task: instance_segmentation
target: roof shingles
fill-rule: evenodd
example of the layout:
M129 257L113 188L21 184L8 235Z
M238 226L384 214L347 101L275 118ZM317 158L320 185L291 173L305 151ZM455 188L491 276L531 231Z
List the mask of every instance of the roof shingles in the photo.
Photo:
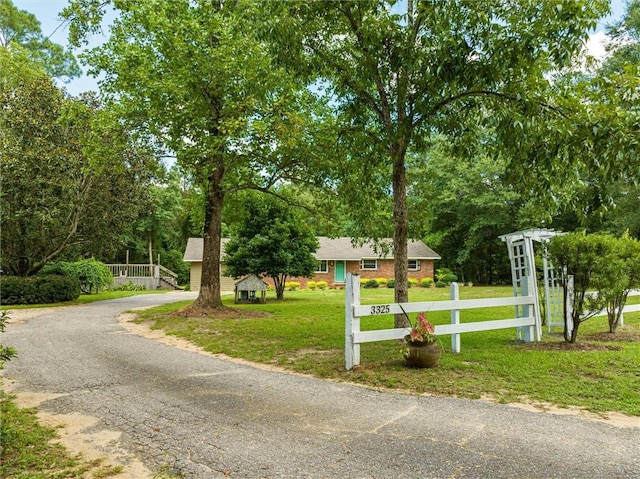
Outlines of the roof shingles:
M392 247L387 257L376 252L371 244L366 244L360 247L354 247L350 238L346 237L333 238L318 236L319 247L315 254L316 258L320 260L339 260L358 261L362 259L393 258ZM420 240L410 240L408 243L408 259L440 259L440 256ZM191 262L202 262L204 241L203 238L189 238L184 256L184 261ZM228 239L223 237L222 242L222 249L224 252L224 247ZM387 244L392 245L391 240L386 239Z

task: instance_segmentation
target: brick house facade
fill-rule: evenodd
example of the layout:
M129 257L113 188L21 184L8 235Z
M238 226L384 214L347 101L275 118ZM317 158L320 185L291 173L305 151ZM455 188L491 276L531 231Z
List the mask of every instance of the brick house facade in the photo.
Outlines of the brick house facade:
M290 278L286 281L298 281L303 289L309 281L326 281L330 287L339 287L344 285L347 273L359 274L362 279L394 279L394 266L392 252L385 256L379 254L371 245L353 246L350 238L342 237L338 238L318 237L319 247L315 254L318 261L318 269L313 278ZM434 261L440 259L439 255L421 241L417 240L408 242L409 277L419 280L426 278L434 279ZM197 291L200 287L201 272L202 266L203 238L190 238L185 251L184 260L191 263L191 275L190 290ZM221 291L233 291L235 282L233 278L221 277ZM222 239L222 246L223 252L226 239ZM385 240L390 245L392 240ZM270 279L264 278L270 283Z

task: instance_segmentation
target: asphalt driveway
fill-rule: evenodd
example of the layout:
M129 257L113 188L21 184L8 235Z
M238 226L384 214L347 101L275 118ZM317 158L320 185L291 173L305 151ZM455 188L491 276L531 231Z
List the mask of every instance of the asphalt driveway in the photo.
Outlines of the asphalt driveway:
M486 402L437 397L420 397L376 391L360 387L259 368L180 349L128 332L115 318L125 310L189 298L185 292L160 295L146 295L65 308L9 326L2 342L19 349L19 358L7 364L4 375L18 393L46 394L50 398L38 407L53 414L81 414L99 418L90 428L119 431L118 447L142 461L152 472L164 467L184 478L547 478L640 478L640 427L623 428L575 416L544 414Z

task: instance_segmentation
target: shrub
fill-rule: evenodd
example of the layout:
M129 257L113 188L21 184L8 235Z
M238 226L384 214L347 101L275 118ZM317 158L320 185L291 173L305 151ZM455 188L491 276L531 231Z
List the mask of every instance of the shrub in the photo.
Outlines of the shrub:
M389 279L391 280L387 281L387 285L386 283L387 288L395 288L395 279Z
M81 293L79 281L75 278L69 276L59 275L41 275L39 276L24 277L6 276L0 277L0 301L3 305L16 304L44 304L68 301L77 299Z
M409 288L414 287L418 285L418 280L414 278L408 278L408 286Z
M144 291L147 289L145 285L138 284L134 284L132 281L128 281L120 285L110 288L111 291Z
M92 258L73 262L58 262L47 265L43 268L42 273L49 274L65 275L74 277L80 282L81 291L87 294L96 293L101 289L105 289L113 284L113 278L110 270L102 263Z
M380 286L386 285L388 281L386 278L376 278L376 280Z
M421 287L425 288L429 288L434 284L434 280L432 278L428 277L421 279L420 284Z
M316 284L317 288L321 290L325 290L328 289L328 282L324 281L318 281Z
M0 342L0 369L2 369L5 363L13 358L17 355L17 351L13 347L2 345ZM0 333L5 333L6 322L10 319L6 311L3 310L0 314Z
M436 277L437 281L441 281L445 283L447 285L458 280L457 276L449 269L447 268L441 268L436 271Z
M298 282L292 281L290 282L285 282L285 288L286 288L290 291L295 291L300 288L300 283Z
M448 284L443 281L436 281L435 284L436 288L443 288L447 286L447 285Z
M368 279L364 284L364 288L378 288L379 286L378 282L374 279Z
M314 281L308 281L307 284L307 288L311 290L315 290L317 287L317 283Z

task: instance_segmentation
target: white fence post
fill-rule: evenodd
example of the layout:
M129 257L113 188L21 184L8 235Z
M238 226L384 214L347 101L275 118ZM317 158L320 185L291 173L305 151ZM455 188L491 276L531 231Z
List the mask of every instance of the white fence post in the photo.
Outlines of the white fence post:
M538 340L540 340L539 327L540 319L539 311L535 305L527 305L522 305L522 311L523 317L529 317L533 314L535 318L535 326L526 326L518 328L522 340L526 342L530 342L534 341L534 337ZM530 292L530 286L529 277L523 275L521 282L522 296L534 296L535 300L533 301L537 301L537 297ZM535 283L532 288L536 288Z
M460 353L460 334L451 334L451 342L452 352L456 353ZM450 285L450 299L456 301L460 299L459 294L459 286L457 282L452 282ZM451 309L451 324L457 325L460 324L460 311L456 309Z
M360 280L358 274L347 273L345 285L346 290L345 313L345 359L346 369L350 370L356 365L360 364L360 344L354 342L354 332L359 332L360 328L360 318L354 315L354 306L360 305Z

